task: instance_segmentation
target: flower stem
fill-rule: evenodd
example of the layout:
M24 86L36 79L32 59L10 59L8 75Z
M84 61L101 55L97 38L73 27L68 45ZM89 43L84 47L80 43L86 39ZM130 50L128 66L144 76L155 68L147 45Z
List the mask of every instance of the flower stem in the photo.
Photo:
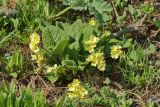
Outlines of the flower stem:
M62 15L72 8L72 6L70 6L66 8L57 14L55 15L51 14L47 19L49 20L54 19Z

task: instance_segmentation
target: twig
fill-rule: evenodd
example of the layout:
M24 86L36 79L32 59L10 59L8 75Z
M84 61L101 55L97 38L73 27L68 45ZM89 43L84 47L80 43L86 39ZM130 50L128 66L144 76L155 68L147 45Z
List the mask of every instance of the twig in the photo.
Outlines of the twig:
M138 31L141 29L144 29L145 27L144 25L143 27L143 22L144 22L147 16L147 14L145 14L143 18L138 22L134 24L130 25L129 26L125 28L120 31L113 33L114 38L115 37L118 37L125 34L133 32Z
M116 9L115 5L113 1L111 1L113 9L114 10L117 22L118 22L118 19L119 15ZM121 28L119 24L118 23L118 27Z
M120 84L116 82L111 83L120 90L122 91L123 90L123 86Z
M138 26L136 27L142 26L144 21L146 20L147 16L147 14L145 14L142 19L138 22L130 26Z
M41 77L41 75L40 77L38 73L37 76L41 81L43 84L43 86L44 84L46 88L48 88L47 84L45 82Z
M49 15L47 19L49 20L54 19L61 16L62 15L72 8L72 6L70 6L66 8L57 14L55 15L51 14L50 17Z
M159 34L160 30L159 28L157 31L152 31L153 34L149 36L151 37L149 38L154 38Z
M138 102L139 100L141 104L143 107L145 105L145 101L137 94L133 92L128 91L129 94L134 95L138 100L139 98Z
M160 3L158 2L154 3L153 4L155 8L160 9Z

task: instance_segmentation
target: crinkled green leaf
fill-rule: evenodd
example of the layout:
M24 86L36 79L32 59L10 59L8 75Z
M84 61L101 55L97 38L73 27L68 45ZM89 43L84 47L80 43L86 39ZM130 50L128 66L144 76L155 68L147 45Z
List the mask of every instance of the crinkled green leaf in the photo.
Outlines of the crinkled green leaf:
M89 2L89 7L88 5L91 14L94 14L95 16L98 20L100 24L101 25L102 25L107 21L111 20L112 18L111 13L113 8L112 8L111 4L108 3L108 2L101 0L93 0L90 4Z
M141 7L140 8L142 12L149 14L154 11L154 7L153 4L141 4Z
M63 66L76 66L76 63L72 60L63 60L62 63Z
M90 0L65 0L63 1L64 5L72 5L72 8L76 10L86 10L87 9L87 5L89 1Z

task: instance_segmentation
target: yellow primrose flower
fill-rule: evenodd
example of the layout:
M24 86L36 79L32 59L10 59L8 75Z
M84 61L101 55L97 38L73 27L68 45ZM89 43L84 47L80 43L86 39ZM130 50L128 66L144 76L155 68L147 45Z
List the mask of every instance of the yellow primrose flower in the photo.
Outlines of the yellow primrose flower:
M43 54L39 53L37 53L37 59L40 60L44 60L44 58Z
M80 81L78 79L74 79L72 83L68 85L68 89L69 87L68 91L75 91L76 90L76 86L77 88L80 84Z
M58 67L56 63L53 67L48 66L46 72L49 73L50 73L57 69L57 68Z
M122 47L118 45L115 45L111 47L111 57L115 59L117 59L121 54L122 56L123 50L122 52Z
M87 41L85 41L86 46L87 44L87 49L89 52L90 53L94 52L94 47L95 49L96 45L100 40L99 38L93 35L91 35Z
M69 97L69 98L73 99L74 98L81 98L81 99L85 97L88 93L88 91L82 86L81 85L79 80L78 79L74 79L73 82L68 85Z
M100 71L104 71L106 67L106 65L105 61L101 61L97 67Z
M43 54L39 53L37 55L37 60L36 61L38 66L42 66L44 63L44 58Z
M34 33L30 35L30 39L29 48L35 53L39 52L38 42L39 43L40 42L40 38L38 34L36 33Z
M29 45L29 48L35 53L39 52L39 47L33 42L32 41Z
M74 93L69 93L68 97L72 99L76 98L78 95Z
M84 87L80 86L78 90L78 91L82 92L80 94L81 98L80 96L81 99L85 97L88 93L88 92Z
M39 35L35 32L31 34L30 37L30 42L34 42L32 43L36 44L40 43L40 39Z
M40 43L40 36L35 32L31 34L30 37L30 41L29 46L30 50L32 50L34 54L30 56L32 57L31 60L35 60L38 66L40 67L44 66L44 60L45 62L43 54L39 52L40 48L39 50L38 44ZM39 72L39 67L38 70Z
M86 45L91 44L97 44L98 43L100 39L97 37L93 35L92 34L86 42L85 40L85 44L88 44Z
M98 68L100 71L104 71L106 66L104 55L103 53L97 52L98 53L93 53L87 57L89 58L85 59L90 62L91 62L91 65Z
M96 24L96 22L95 18L91 18L91 20L89 20L89 24L93 26L97 25Z
M35 53L37 54L31 55L32 59L30 60L35 60L38 66L42 66L44 63L44 58L43 54L39 53Z
M90 53L94 52L94 48L97 46L95 44L91 45L93 44L89 45L88 45L87 49L89 53Z
M93 63L90 64L95 67L96 67L98 62L97 61L95 58L96 58L96 53L93 53L90 55L89 56L86 60Z
M31 60L37 60L37 55L31 55Z
M73 84L77 86L81 83L80 82L78 79L74 79Z

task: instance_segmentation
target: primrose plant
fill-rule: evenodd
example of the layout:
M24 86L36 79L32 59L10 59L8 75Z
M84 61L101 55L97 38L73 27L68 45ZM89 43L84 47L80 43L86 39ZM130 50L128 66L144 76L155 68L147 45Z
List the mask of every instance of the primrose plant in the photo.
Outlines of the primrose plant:
M82 20L78 20L73 23L74 24L64 23L58 23L57 22L55 26L52 25L42 28L42 43L40 43L40 36L36 33L31 34L29 46L32 52L31 56L33 61L38 67L39 68L35 70L41 71L39 70L45 71L47 78L53 83L59 80L64 79L71 80L75 76L85 70L89 68L91 68L104 72L107 70L107 62L106 58L110 58L117 59L123 54L122 48L123 43L122 42L116 43L110 42L115 40L116 39L112 37L112 34L108 31L103 32L97 28L100 26L96 23L96 19L92 18L90 22L82 22ZM40 44L42 44L41 46L40 48Z

